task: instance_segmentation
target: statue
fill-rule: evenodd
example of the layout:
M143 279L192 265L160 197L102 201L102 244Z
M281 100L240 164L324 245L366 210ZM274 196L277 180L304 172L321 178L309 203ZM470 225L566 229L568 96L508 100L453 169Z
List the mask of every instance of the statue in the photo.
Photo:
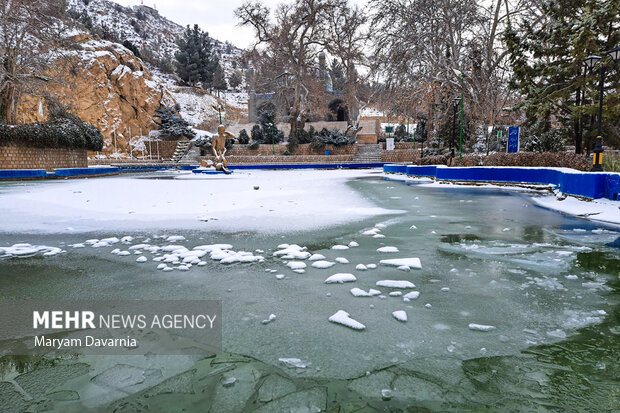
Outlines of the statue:
M215 161L215 169L218 171L222 171L228 174L231 173L227 168L227 165L225 157L226 149L226 140L235 138L235 136L230 133L225 131L225 127L220 124L218 128L218 134L213 136L211 140L213 152L216 158Z

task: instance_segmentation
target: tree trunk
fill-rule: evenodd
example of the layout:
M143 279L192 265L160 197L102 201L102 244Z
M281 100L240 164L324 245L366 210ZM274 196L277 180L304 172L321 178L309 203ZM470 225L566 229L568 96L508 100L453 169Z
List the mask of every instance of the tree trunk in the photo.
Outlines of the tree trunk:
M8 85L0 95L0 121L12 125L17 124L17 113L18 97L17 92L14 86Z
M575 152L577 154L582 154L582 139L581 122L582 124L581 116L582 118L581 111L581 89L578 88L576 92L576 107L579 108L579 114L578 118L574 120L574 130Z

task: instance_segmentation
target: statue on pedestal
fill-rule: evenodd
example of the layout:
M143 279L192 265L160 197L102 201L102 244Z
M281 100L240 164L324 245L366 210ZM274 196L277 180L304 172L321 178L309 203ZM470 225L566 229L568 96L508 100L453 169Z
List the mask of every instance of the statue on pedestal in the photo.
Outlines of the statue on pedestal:
M215 170L222 171L228 174L230 171L226 168L227 164L225 157L226 149L226 140L235 138L234 135L226 131L224 125L219 125L218 130L218 134L213 136L211 140L212 148L213 152L215 156Z

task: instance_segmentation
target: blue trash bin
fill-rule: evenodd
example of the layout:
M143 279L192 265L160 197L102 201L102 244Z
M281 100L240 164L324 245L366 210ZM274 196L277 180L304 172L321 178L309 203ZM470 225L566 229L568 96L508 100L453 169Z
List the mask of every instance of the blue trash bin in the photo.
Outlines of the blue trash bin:
M325 153L325 155L330 155L330 151L328 150L326 150Z

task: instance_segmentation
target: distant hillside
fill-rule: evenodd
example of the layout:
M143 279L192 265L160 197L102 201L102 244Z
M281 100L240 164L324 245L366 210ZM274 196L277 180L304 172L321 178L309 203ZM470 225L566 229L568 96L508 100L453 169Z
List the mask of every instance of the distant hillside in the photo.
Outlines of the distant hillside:
M176 42L186 28L160 15L158 11L150 7L141 5L130 7L125 7L108 0L69 0L69 14L88 30L106 40L121 43L127 40L136 46L146 63L164 71L170 71L175 53L178 49ZM242 51L229 43L213 39L214 50L220 58L221 63L228 75L237 69L237 63L241 57Z

